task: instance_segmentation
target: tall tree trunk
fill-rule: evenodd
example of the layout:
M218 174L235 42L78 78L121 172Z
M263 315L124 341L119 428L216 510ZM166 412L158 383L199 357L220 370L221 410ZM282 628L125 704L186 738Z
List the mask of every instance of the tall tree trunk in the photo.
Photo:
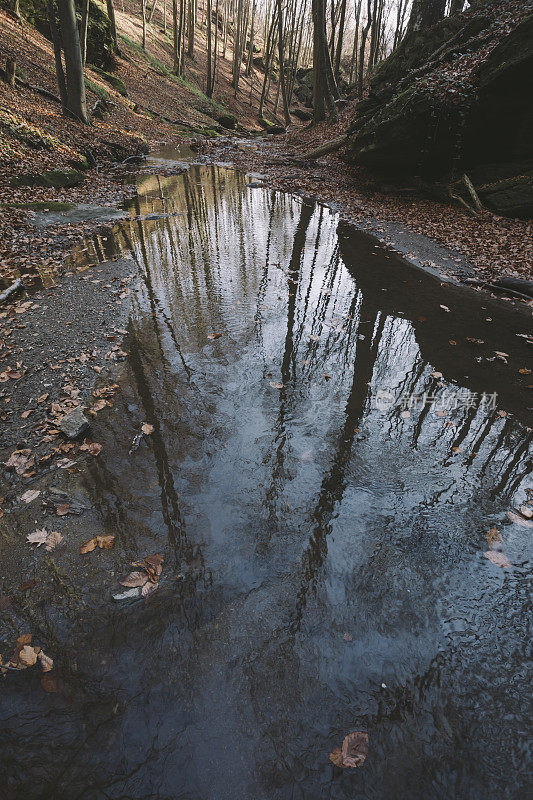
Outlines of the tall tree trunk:
M207 75L206 82L207 80L206 93L208 97L212 97L212 13L211 0L207 0Z
M172 0L173 6L172 5L173 27L173 71L175 75L179 75L179 37L178 14L178 8L177 4L178 0Z
M61 43L60 34L57 26L56 13L54 5L54 0L47 0L47 6L51 35L53 46L56 71L59 93L64 113L67 109L67 98L66 83L61 55Z
M291 118L288 103L286 85L285 63L284 54L283 37L284 31L283 27L282 4L282 0L277 0L278 10L278 52L280 65L279 66L280 71L279 78L283 103L284 115L286 125L291 125Z
M335 57L335 63L334 70L335 80L338 81L340 76L340 68L342 51L344 32L346 8L346 0L341 0L340 18Z
M146 27L147 29L146 20L146 0L141 0L142 4L142 46L143 50L146 50Z
M120 50L118 44L115 13L114 0L106 0L107 8L107 12L110 23L110 30L113 42L114 49L116 54L120 56Z
M86 60L87 39L89 11L90 5L89 0L82 0L81 17L80 42L82 65L85 66Z
M58 0L61 35L65 60L66 84L66 111L84 124L89 124L87 112L83 69L79 36L75 9L74 0Z
M358 97L361 98L363 94L364 62L365 58L365 50L367 37L372 23L372 15L371 0L367 0L367 20L362 32L359 54L358 73Z
M215 14L216 22L214 42L214 50L213 65L211 85L211 94L208 96L212 97L214 92L218 55L217 51L218 51L219 14L219 0L216 0L216 9Z
M197 8L195 0L189 0L188 11L188 49L187 51L190 58L193 59L194 57L195 31L196 13L196 8Z

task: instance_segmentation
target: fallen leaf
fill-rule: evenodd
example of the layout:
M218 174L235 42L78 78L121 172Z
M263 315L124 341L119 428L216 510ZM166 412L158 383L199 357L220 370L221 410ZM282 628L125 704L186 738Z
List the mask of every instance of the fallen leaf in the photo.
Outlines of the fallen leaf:
M67 503L63 504L61 504L56 507L56 514L59 516L63 516L69 513L70 505Z
M522 527L533 528L533 520L525 517L519 512L514 509L512 509L506 512L508 518L514 523L521 525Z
M484 556L495 565L503 568L507 568L511 566L511 563L504 554L498 551L492 549L485 552Z
M369 738L367 732L356 731L346 736L343 742L342 749L342 759L344 767L357 767L362 766L366 758L368 751Z
M43 672L46 673L53 669L53 660L48 656L41 650L38 654L37 657L40 663Z
M29 645L24 645L20 650L18 654L18 661L24 668L32 666L37 662L37 654L34 648Z
M407 410L404 411L399 415L404 419L410 418L411 414L411 412Z
M208 339L213 340L218 338L224 334L220 333L213 332L207 335L207 337Z
M533 516L533 508L530 507L525 505L521 505L520 508L520 513L525 517L530 520Z
M284 388L284 384L272 381L270 381L270 386L275 389L280 389Z
M135 571L127 575L124 579L120 581L120 584L126 587L138 587L143 586L148 580L148 575L139 571Z
M347 632L343 634L343 637L344 641L350 642L353 641L353 636L349 633Z
M329 758L337 767L342 768L343 766L342 752L341 748L336 748L329 754Z
M28 490L21 495L20 499L27 504L28 504L38 497L41 493L40 490Z
M146 598L152 595L158 588L158 582L147 581L143 586L141 592L141 596Z
M153 431L154 430L154 426L148 423L143 423L141 427L142 432L146 435L150 435Z
M96 538L92 538L87 542L80 547L80 552L81 554L85 554L91 552L96 549L97 545L97 540Z
M26 591L26 590L34 588L37 584L37 580L36 579L32 579L27 581L19 586L19 591Z
M57 547L63 540L62 534L57 531L51 531L48 535L45 542L45 548L47 551L51 551Z
M497 549L499 545L503 544L503 539L500 533L497 528L493 527L487 532L486 536L488 544L491 549Z
M96 537L97 544L100 549L111 549L114 545L115 539L115 535L102 535Z
M450 308L445 305L441 304L440 307L442 309L447 312L450 312Z
M9 468L14 468L17 474L21 475L33 466L35 459L30 449L21 449L13 452L7 462L5 462L5 466Z
M28 534L26 538L27 541L32 544L36 544L38 548L41 544L45 544L48 534L45 528L33 532Z
M82 451L89 452L92 456L98 456L102 449L102 444L97 443L93 442L84 442L79 449Z
M356 731L346 736L344 740L341 748L335 748L329 755L330 760L337 766L342 768L357 767L362 766L367 756L369 739L368 734L365 732Z
M442 373L438 371L435 371L431 373L434 378L442 378L443 376L443 374Z

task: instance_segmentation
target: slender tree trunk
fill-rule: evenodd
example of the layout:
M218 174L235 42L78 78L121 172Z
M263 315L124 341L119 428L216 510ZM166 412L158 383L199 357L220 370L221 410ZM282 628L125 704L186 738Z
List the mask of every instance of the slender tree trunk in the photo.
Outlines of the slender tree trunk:
M212 97L212 13L211 0L207 0L207 80L207 84L206 93L208 97Z
M67 100L66 83L61 54L61 41L56 19L56 13L54 5L54 0L47 0L47 8L53 46L57 80L60 97L64 113L66 113L67 107Z
M286 125L291 125L291 118L288 103L286 85L285 62L284 56L283 35L284 32L283 27L282 4L282 0L277 0L278 10L278 50L280 66L280 75L279 79L281 90L284 114Z
M174 62L173 71L175 75L179 75L179 47L178 8L177 4L178 0L172 0L173 32L173 60Z
M79 36L75 9L74 0L58 0L61 34L63 48L65 60L67 112L85 124L89 124L87 112L83 69Z
M117 55L120 55L120 51L118 43L114 3L114 0L106 0L107 8L107 12L110 22L110 30L113 41L114 49Z
M146 0L141 0L142 4L142 46L143 50L146 50L146 27L147 29L146 20Z
M85 66L86 60L87 41L88 25L89 11L90 5L89 0L82 0L81 17L80 42L82 61L82 65Z
M344 32L346 8L346 0L341 0L340 18L335 59L334 73L336 81L338 81L340 76L340 70L342 51Z
M363 91L364 66L365 56L365 50L367 37L372 23L371 0L367 0L367 20L362 32L359 54L358 73L358 97L362 99Z
M214 92L216 73L218 57L217 50L218 50L219 14L219 0L216 0L216 9L215 13L216 17L216 22L214 44L214 50L213 65L211 87L211 94L208 96L212 97Z
M195 33L196 11L196 4L195 0L189 0L188 11L188 49L187 51L190 58L193 59L194 57Z

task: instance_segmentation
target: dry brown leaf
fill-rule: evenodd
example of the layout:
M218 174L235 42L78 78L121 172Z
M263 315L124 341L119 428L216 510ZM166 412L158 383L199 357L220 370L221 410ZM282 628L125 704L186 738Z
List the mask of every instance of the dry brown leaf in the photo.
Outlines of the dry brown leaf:
M38 547L46 542L48 534L45 528L37 530L27 535L26 539L29 543L34 544Z
M142 587L141 592L141 596L146 598L152 595L158 588L158 582L147 581Z
M207 337L208 339L213 340L218 338L224 334L221 333L214 332L207 335Z
M114 545L115 539L115 535L102 535L96 537L97 544L100 549L111 549Z
M520 513L526 518L529 519L533 518L533 508L530 507L525 505L521 505L519 511L520 509Z
M30 449L23 449L13 452L8 460L4 465L8 468L13 468L18 475L21 475L34 465L35 458Z
M506 512L508 518L514 523L521 525L522 527L533 528L533 520L525 517L519 512L515 509L512 509Z
M443 376L443 374L442 373L438 371L435 371L431 373L434 378L442 378Z
M57 547L63 540L64 538L60 532L56 531L51 531L48 535L45 542L45 548L47 551L51 551Z
M40 663L43 672L45 673L51 671L53 668L53 659L48 656L41 650L38 654L37 657Z
M20 498L24 503L28 504L38 497L41 493L40 490L35 490L30 489L23 493Z
M344 767L360 767L364 762L368 752L369 738L367 732L357 731L346 736L343 742L342 749L342 759Z
M32 640L32 635L31 633L27 633L20 636L17 640L17 647L21 648L22 646L30 644Z
M69 513L70 505L67 503L63 504L61 504L56 507L56 514L59 516L63 516Z
M275 389L280 389L284 388L284 384L278 382L270 381L270 386Z
M127 575L124 579L120 581L120 584L124 586L129 588L133 588L143 586L148 580L148 575L139 571L134 571Z
M85 554L91 552L96 549L97 545L98 546L96 538L92 538L87 542L80 547L80 552L81 554Z
M496 548L503 543L503 539L500 533L497 528L493 527L487 532L486 536L488 544L491 549L495 549Z
M495 565L503 568L507 568L511 566L511 563L506 556L502 553L498 551L492 549L485 552L484 556Z
M154 426L148 423L143 423L141 427L142 432L146 435L150 435L153 431L154 430Z
M20 650L18 654L18 661L24 668L29 667L35 665L37 658L37 654L36 649L29 645L24 645Z
M335 748L329 755L329 759L338 767L342 768L343 766L342 752L341 748Z

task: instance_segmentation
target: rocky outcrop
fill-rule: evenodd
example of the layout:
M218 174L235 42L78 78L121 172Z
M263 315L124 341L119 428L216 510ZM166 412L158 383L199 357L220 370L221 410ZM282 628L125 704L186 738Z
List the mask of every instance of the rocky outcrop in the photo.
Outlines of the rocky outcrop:
M424 33L411 34L390 58L382 64L371 81L368 98L359 103L357 115L349 131L348 158L386 175L419 176L425 180L446 182L452 176L467 171L484 203L500 213L521 217L533 216L533 26L533 12L514 23L501 24L498 17L506 4L486 1L471 11L448 18ZM524 6L533 6L528 0Z

